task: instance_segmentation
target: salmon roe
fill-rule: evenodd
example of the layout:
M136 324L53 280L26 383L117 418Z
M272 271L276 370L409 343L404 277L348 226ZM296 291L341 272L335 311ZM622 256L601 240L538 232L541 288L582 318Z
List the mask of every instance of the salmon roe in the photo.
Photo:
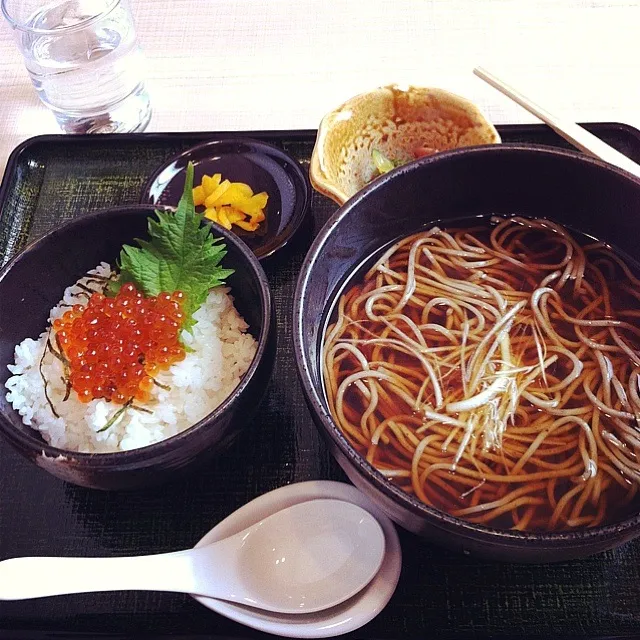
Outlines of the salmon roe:
M75 305L60 318L53 321L55 341L68 362L68 381L82 403L101 398L121 405L134 400L143 403L149 400L156 375L185 358L185 350L178 339L184 318L183 308L184 296L183 292L162 293L155 297L146 297L131 284L125 284L113 299L98 293L92 294L85 305Z

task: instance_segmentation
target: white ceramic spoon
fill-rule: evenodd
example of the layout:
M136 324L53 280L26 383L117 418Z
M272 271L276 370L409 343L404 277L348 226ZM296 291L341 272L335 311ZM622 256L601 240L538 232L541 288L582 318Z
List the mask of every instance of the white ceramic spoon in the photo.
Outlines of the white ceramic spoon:
M362 590L376 575L384 558L385 536L379 523L369 512L352 503L333 499L305 501L279 511L232 536L208 545L184 551L146 556L109 558L63 558L41 557L11 559L0 562L0 600L13 600L85 592L124 590L146 590L180 592L230 601L273 612L289 614L312 613L336 606Z
M361 591L348 600L332 608L305 615L290 615L273 613L222 600L196 596L195 600L212 611L254 629L279 637L306 639L328 638L355 631L380 614L391 598L399 581L402 565L402 552L396 528L388 517L366 496L354 486L346 483L324 480L314 480L286 485L259 496L235 511L216 526L202 538L196 547L204 546L231 536L273 513L290 506L316 499L335 499L357 504L373 515L382 527L385 535L385 552L382 566L371 582ZM217 624L214 617L212 624Z

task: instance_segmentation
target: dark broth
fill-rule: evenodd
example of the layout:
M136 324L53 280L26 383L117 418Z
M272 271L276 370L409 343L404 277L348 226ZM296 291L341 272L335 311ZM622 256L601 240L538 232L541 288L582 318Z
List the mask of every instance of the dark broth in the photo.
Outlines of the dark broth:
M570 501L563 516L554 524L549 523L559 502L585 481L578 473L543 482L535 479L524 488L521 482L494 482L489 476L509 476L520 451L524 454L535 435L520 433L546 412L520 396L518 404L521 408L503 434L502 447L511 452L507 461L498 449L483 450L482 435L474 434L477 463L483 468L483 479L478 482L460 475L457 470L431 474L422 486L427 504L453 515L498 528L519 528L530 531L553 531L618 521L638 512L640 505L633 479L628 477L604 456L599 456L600 463L619 473L616 479L610 471L603 473L601 489L592 491L573 519L570 512L576 506ZM425 370L417 356L377 344L366 344L365 339L380 335L385 326L368 318L362 305L355 306L354 301L376 287L376 274L366 280L365 273L383 254L381 249L342 288L347 315L350 319L349 339L358 341L358 348L368 361L396 371L403 379L419 381ZM585 438L581 431L564 424L548 434L544 442L546 454L542 462L525 462L518 472L524 475L534 475L544 469L563 468L582 463L575 439ZM594 253L592 262L599 264L609 289L612 318L625 320L640 326L640 303L621 268L612 261L604 261ZM402 424L420 441L431 431L417 432L426 423L423 414L382 382L380 386L380 398L371 419L377 426L390 419ZM403 445L403 436L390 435L387 443L380 441L373 451L342 427L339 419L335 420L361 456L370 456L370 462L384 473L412 468L412 447ZM517 243L517 259L528 264L556 263L562 258L562 249L548 231L526 233L526 242ZM532 325L515 323L511 331L511 338L520 366L536 364L538 356ZM345 417L353 425L359 424L370 403L355 383L345 390L342 406ZM467 508L495 504L516 490L523 490L524 502L485 521L482 509L469 516L457 513ZM464 397L462 372L459 366L440 373L444 396L457 401ZM588 305L587 296L576 292L570 279L559 291L563 306L573 318ZM514 290L530 294L536 287L536 280L524 269L508 264L505 274ZM362 368L356 356L346 351L332 370L339 381ZM571 373L573 366L570 360L561 357L545 370L550 380L563 380ZM417 326L423 324L422 311L429 299L411 299L402 312ZM582 407L589 401L582 386L577 386L562 407L568 410ZM435 306L428 319L430 324L447 328L450 306ZM492 226L475 222L467 232L483 244L488 244ZM558 334L568 340L576 340L575 324L558 318L553 325ZM446 450L428 451L439 458L429 464L453 464L457 448L450 443ZM605 435L619 431L610 416L600 414L599 433ZM409 493L414 493L411 477L387 475L388 480ZM469 277L469 269L447 266L446 276L466 283ZM423 334L428 346L446 345L447 340L432 328ZM635 463L639 463L639 449L618 437L619 444L626 448L625 455ZM389 262L394 270L407 272L407 252ZM420 403L435 406L433 387L428 384ZM634 350L640 347L637 335L627 332L623 336ZM592 245L594 239L571 233L581 246ZM544 385L538 380L527 390L544 393ZM410 322L401 319L396 325L411 334ZM586 335L597 335L603 332L590 327L584 330ZM621 365L623 375L630 374L633 364ZM333 307L330 323L336 322L337 309Z

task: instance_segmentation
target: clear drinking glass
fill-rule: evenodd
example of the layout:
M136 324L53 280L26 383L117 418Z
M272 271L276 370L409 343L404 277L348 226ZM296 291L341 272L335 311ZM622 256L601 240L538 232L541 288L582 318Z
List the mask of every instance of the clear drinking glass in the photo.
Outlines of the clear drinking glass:
M137 41L132 15L126 0L54 0L50 2L34 0L1 0L2 12L13 28L30 77L42 102L52 110L61 128L67 133L107 133L141 131L145 129L151 117L151 106L143 80L143 56Z

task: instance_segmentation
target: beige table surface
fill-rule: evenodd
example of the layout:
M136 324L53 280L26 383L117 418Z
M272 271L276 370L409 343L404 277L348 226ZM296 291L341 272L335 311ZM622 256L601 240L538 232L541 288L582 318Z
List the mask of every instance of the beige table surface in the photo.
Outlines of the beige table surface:
M495 123L533 122L533 117L472 75L472 68L480 64L489 68L550 109L580 121L620 121L640 127L640 2L617 0L342 0L132 0L139 36L148 58L148 83L155 111L148 131L231 130L315 128L324 113L356 93L389 83L437 86L462 94L479 104ZM34 135L58 131L52 116L37 100L7 24L0 25L0 172L10 152L19 142Z

